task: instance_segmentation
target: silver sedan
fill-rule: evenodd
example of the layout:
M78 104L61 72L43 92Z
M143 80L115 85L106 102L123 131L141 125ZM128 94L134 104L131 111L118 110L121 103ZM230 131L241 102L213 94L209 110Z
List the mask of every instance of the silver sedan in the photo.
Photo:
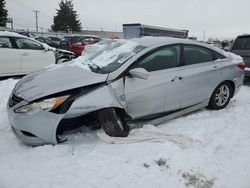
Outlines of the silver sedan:
M160 37L144 37L137 39L113 41L104 48L99 50L91 56L83 56L68 63L48 67L41 71L26 76L18 82L10 96L7 106L10 126L21 141L28 145L56 144L64 141L63 132L85 125L94 128L101 126L108 135L126 137L131 129L131 122L138 121L149 121L154 124L206 107L216 110L224 109L231 99L239 90L243 82L245 66L241 57L223 51L212 46L189 40Z

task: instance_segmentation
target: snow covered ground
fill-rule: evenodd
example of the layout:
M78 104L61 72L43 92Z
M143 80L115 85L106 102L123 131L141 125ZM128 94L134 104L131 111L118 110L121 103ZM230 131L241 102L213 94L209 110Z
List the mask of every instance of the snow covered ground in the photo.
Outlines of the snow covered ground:
M243 86L239 94L234 98L226 109L219 111L210 111L205 109L184 117L181 117L159 126L146 125L142 128L131 131L129 138L111 138L101 131L91 131L87 130L68 136L69 141L55 146L48 145L34 148L23 145L14 135L9 127L5 108L7 100L16 80L11 79L0 82L0 188L36 188L97 187L118 188L123 187L164 188L168 187L173 188L191 187L204 188L216 187L221 188L250 188L250 86Z

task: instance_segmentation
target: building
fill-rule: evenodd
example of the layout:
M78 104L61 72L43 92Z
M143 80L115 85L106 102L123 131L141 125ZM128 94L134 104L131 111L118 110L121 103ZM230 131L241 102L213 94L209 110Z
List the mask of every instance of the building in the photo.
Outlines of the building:
M124 38L138 38L144 36L163 36L179 38L187 38L188 36L188 30L180 30L153 26L145 25L138 23L133 23L131 24L123 24L123 30Z

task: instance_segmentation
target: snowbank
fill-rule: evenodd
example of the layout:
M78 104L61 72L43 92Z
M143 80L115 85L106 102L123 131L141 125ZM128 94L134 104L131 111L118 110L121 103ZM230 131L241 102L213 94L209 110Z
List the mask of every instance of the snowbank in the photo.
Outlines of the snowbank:
M91 131L84 129L77 133L68 136L69 141L55 146L48 145L34 148L23 145L14 135L9 127L5 108L8 97L17 80L10 79L0 82L0 180L0 188L41 188L48 187L52 188L81 187L116 187L137 187L150 188L155 187L159 188L174 187L200 187L205 188L214 187L223 188L250 187L250 125L250 87L244 86L238 95L234 98L226 109L219 111L202 110L187 116L182 117L156 127L149 125L132 131L128 138L110 138L101 131Z

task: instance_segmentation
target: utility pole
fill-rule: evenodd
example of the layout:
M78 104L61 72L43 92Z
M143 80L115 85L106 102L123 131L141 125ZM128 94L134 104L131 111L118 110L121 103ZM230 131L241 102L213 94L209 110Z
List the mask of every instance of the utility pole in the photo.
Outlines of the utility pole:
M205 42L206 31L203 31L203 42Z
M32 11L35 13L36 23L36 30L38 33L38 13L41 11L35 10Z
M13 18L7 18L7 23L11 23L11 28L13 31Z

